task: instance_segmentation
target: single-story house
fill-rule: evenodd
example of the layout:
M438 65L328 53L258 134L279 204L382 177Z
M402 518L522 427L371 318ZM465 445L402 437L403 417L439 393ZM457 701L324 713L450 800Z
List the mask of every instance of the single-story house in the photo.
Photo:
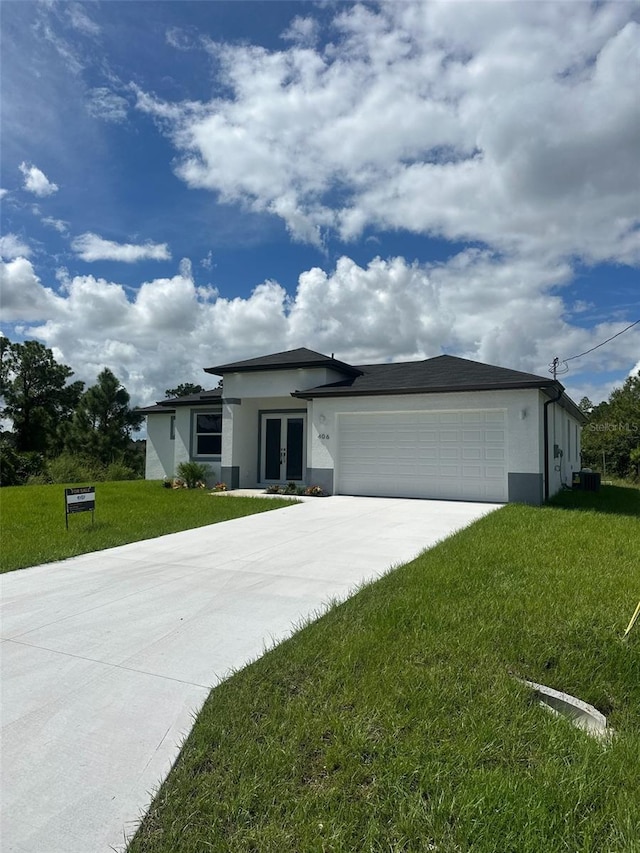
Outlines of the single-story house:
M580 434L585 418L558 380L447 355L411 362L355 365L303 348L206 368L205 372L223 377L222 388L166 401L139 411L147 416L146 478L174 477L179 462L193 460L209 464L210 482L223 481L232 489L284 484L318 485L331 494L382 496L538 504L572 481L572 472L580 469Z

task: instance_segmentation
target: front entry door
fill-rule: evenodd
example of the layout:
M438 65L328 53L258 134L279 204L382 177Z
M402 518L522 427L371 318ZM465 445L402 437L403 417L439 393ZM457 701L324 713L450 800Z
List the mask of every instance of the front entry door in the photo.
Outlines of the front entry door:
M261 481L267 483L283 483L303 480L305 467L305 414L262 414L261 436Z

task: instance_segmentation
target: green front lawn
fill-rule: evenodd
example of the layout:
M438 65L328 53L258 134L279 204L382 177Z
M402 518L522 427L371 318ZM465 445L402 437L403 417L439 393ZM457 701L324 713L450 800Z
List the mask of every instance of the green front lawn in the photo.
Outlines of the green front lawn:
M542 508L506 506L367 588L213 690L178 760L131 845L129 853L369 853L639 853L640 840L640 625L624 643L620 638L640 597L640 495L635 489L603 489L599 495L562 494L553 505ZM606 713L617 734L606 746L540 708L514 676L526 677L580 697Z
M214 523L290 505L290 500L211 496L207 490L173 490L163 488L160 481L103 482L96 484L96 511L93 525L90 511L69 516L69 531L65 527L64 485L3 487L0 491L0 522L2 530L2 547L0 557L0 571L4 572L61 559L76 555Z

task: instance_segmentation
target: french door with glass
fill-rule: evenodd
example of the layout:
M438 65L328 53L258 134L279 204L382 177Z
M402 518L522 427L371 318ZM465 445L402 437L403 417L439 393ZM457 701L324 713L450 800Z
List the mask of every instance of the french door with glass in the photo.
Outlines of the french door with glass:
M260 471L261 481L265 483L282 483L303 481L305 473L305 413L277 413L269 414L263 413L261 417L261 438Z

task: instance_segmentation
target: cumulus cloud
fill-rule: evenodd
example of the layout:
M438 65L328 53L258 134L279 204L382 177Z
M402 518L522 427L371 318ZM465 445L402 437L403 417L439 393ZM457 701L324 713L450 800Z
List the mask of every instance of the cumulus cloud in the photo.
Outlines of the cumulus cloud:
M312 46L318 24L311 18L295 18L285 36L294 42L287 50L271 51L255 45L208 43L220 73L215 95L209 103L167 103L139 91L137 106L163 121L180 156L176 172L189 186L213 190L220 198L281 217L295 237L320 244L327 231L346 240L359 238L365 228L400 229L457 240L477 240L504 251L583 257L591 261L639 262L637 139L640 129L637 88L640 27L629 4L472 3L461 16L459 4L408 2L338 8L327 40Z
M74 252L83 260L87 262L92 262L104 260L132 263L143 260L167 260L172 258L167 243L153 243L149 241L143 244L120 244L103 238L91 232L87 232L71 240L71 246Z
M90 115L108 122L117 123L125 121L127 117L128 105L128 101L123 97L116 94L106 87L97 87L90 90L87 103L87 109Z
M11 260L20 256L27 258L31 255L31 250L27 243L15 234L9 233L4 235L0 236L0 257L6 260Z
M201 372L204 366L304 345L354 363L433 357L443 352L545 375L553 356L564 358L587 349L619 331L626 323L603 323L590 330L572 325L564 316L562 299L550 290L566 281L571 272L565 263L542 264L523 259L507 261L489 251L466 250L445 263L416 264L399 257L388 259L374 258L364 267L344 255L332 270L310 269L300 275L296 292L291 297L277 281L262 281L247 298L224 298L213 289L196 286L190 264L182 262L176 275L143 283L137 291L95 276L72 276L60 270L58 292L44 287L29 260L20 258L4 265L2 273L2 320L6 323L28 323L21 333L39 338L77 371L79 377L90 382L107 363L124 382L138 404L161 398L163 389L181 381L208 381ZM579 371L627 371L637 360L637 334L630 330L588 358L571 363L571 373L562 378L569 391L582 388Z
M31 322L48 319L58 314L58 305L63 303L50 289L43 287L30 261L23 257L19 257L7 263L0 264L0 322L5 323L14 323L22 321Z
M8 190L4 188L0 188L0 199L4 198L9 192Z
M308 17L296 16L282 35L283 39L302 45L312 45L316 42L319 35L320 28L318 23L314 18Z
M41 170L34 165L28 165L25 161L18 166L24 177L24 189L39 197L45 197L57 192L59 188L55 183L51 182Z

